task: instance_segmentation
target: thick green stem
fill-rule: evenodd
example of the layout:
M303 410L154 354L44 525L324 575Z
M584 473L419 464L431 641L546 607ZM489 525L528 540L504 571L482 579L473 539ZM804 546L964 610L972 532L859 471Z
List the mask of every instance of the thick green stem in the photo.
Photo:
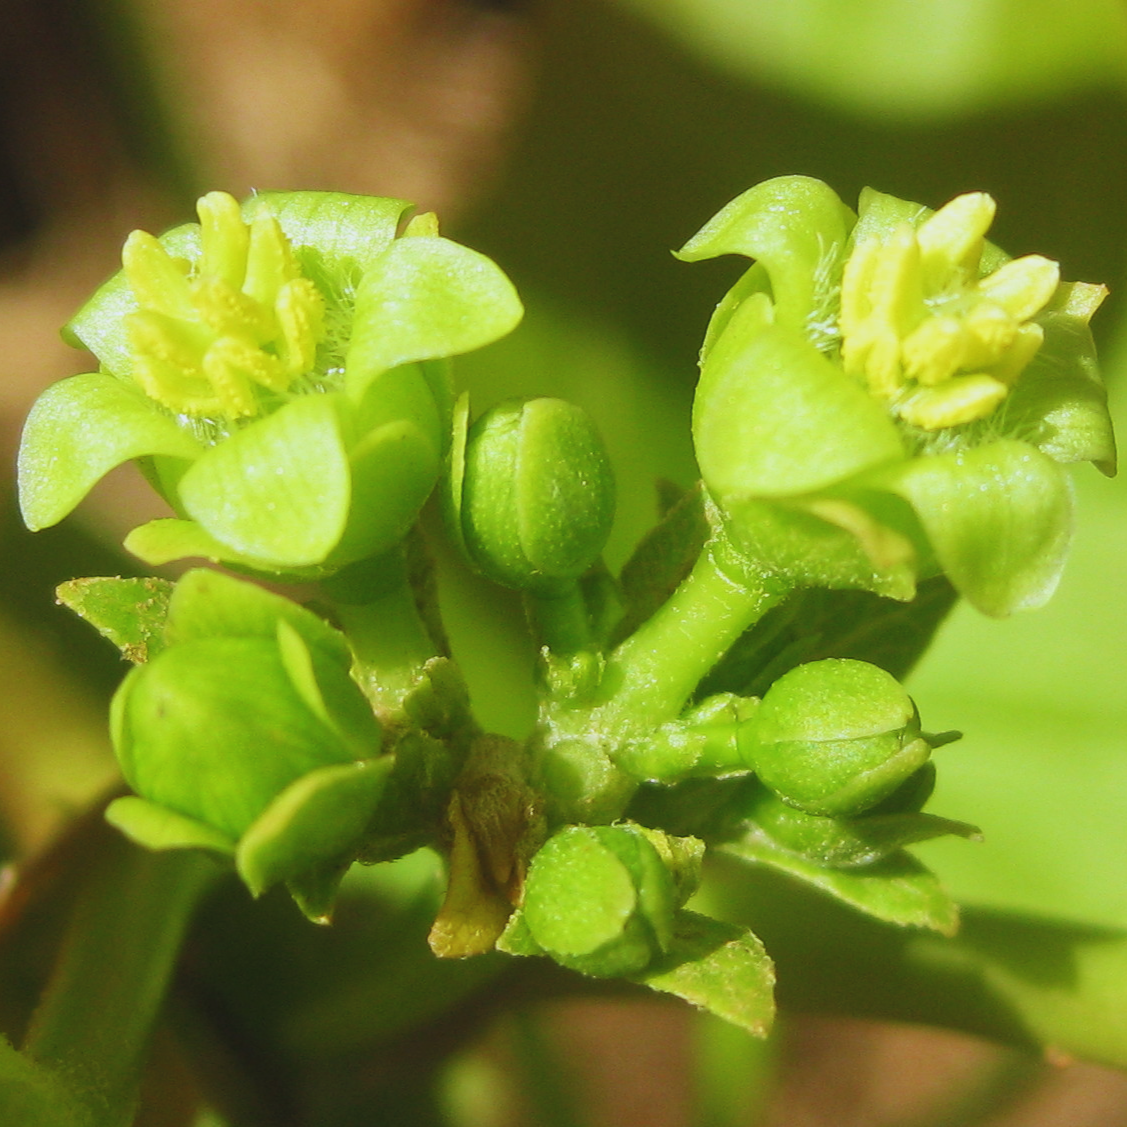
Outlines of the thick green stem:
M738 638L791 590L777 579L767 580L754 576L747 567L724 568L719 564L724 545L714 540L701 554L692 572L662 607L617 648L608 660L603 681L600 721L608 731L648 731L677 716L701 680Z
M57 963L31 1023L23 1048L29 1057L54 1070L88 1109L96 1127L123 1127L132 1121L137 1081L150 1035L176 961L184 933L199 898L220 870L208 857L195 851L147 852L114 835L96 853L74 909Z
M566 656L577 653L591 644L591 636L587 606L578 582L571 582L566 589L557 594L546 595L529 592L525 594L525 606L540 644L546 645L551 652L559 656Z
M327 593L334 599L333 610L352 647L355 659L355 676L377 712L395 712L416 682L421 667L439 651L420 614L408 576L407 564L402 550L397 550L365 565L365 573L359 583L354 577L346 590L330 581L324 585Z

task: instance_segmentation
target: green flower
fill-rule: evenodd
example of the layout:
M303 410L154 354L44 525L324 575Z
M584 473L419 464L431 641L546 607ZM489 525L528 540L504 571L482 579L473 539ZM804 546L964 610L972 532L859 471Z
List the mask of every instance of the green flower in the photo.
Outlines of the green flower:
M126 545L150 564L195 555L265 572L330 573L347 563L385 551L402 538L434 486L448 444L452 397L444 360L507 334L522 314L512 285L488 259L439 236L433 216L418 216L401 229L404 201L318 192L264 193L240 205L216 191L199 200L199 223L175 228L159 238L135 231L125 243L122 271L102 286L67 327L66 339L95 353L101 369L57 383L39 398L26 424L20 455L21 506L29 528L44 528L64 518L107 471L134 458L178 515L134 529Z
M688 261L734 252L757 259L716 309L705 343L693 422L696 451L714 516L745 562L794 586L855 587L910 599L917 580L940 571L979 609L998 615L1044 603L1056 586L1071 538L1071 493L1060 464L1087 460L1114 474L1115 446L1087 322L1105 293L1101 286L1059 283L1057 265L1036 255L1013 261L984 238L995 207L985 194L964 195L936 212L867 189L856 216L824 183L801 177L781 177L751 189L719 213L680 253Z

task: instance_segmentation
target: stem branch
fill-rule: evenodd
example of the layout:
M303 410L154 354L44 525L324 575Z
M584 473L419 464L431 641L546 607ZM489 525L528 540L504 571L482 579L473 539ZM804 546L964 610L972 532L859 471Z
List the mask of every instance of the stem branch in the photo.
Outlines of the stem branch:
M663 606L616 649L608 660L603 683L603 701L598 714L608 730L650 730L677 716L701 680L740 636L791 591L789 585L752 576L744 566L737 581L717 560L724 546L714 539L701 554L692 571Z

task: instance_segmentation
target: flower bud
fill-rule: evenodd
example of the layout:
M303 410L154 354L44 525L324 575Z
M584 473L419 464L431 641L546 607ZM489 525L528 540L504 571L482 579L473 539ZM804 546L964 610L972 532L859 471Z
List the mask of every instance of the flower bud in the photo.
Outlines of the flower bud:
M921 734L917 712L909 696L892 676L875 665L851 659L828 659L795 667L774 683L765 695L755 717L740 734L741 752L764 784L788 805L815 815L853 815L869 809L890 794L927 761L932 747Z
M503 586L550 595L581 576L599 557L610 531L614 513L614 482L609 460L594 424L581 408L556 398L505 401L488 411L472 426L466 440L463 478L455 485L456 533L475 569Z
M638 973L671 944L673 928L673 916L678 900L674 879L645 830L631 825L565 827L554 834L533 858L526 880L522 918L536 944L560 963L583 973L603 977Z
M321 644L309 644L290 622L278 617L272 636L244 627L237 635L188 636L129 673L115 696L112 711L113 741L122 772L140 799L125 799L110 819L141 843L158 849L175 845L204 845L233 853L241 876L255 894L279 879L292 880L326 866L347 864L383 789L385 760L376 761L381 741L380 727L338 653ZM180 837L167 839L169 825Z

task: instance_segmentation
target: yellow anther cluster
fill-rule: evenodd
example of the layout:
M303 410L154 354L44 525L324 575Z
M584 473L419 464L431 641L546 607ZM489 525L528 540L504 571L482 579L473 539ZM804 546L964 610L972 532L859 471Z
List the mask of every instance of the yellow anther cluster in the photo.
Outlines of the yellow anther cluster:
M258 388L281 394L313 366L323 320L323 299L313 283L302 276L293 251L276 219L261 214L248 225L242 219L238 203L228 194L214 191L197 201L201 228L201 254L196 264L172 257L152 234L134 230L123 249L123 268L140 308L125 319L134 361L133 376L148 395L173 411L194 416L236 418L259 414Z
M1036 254L1013 260L983 278L977 277L986 234L995 214L994 200L982 192L957 197L916 227L905 221L886 238L860 238L844 268L840 318L842 360L847 372L863 380L874 394L888 400L895 415L927 431L956 426L986 417L999 405L1043 342L1043 330L1031 320L1049 303L1060 281L1058 264Z

